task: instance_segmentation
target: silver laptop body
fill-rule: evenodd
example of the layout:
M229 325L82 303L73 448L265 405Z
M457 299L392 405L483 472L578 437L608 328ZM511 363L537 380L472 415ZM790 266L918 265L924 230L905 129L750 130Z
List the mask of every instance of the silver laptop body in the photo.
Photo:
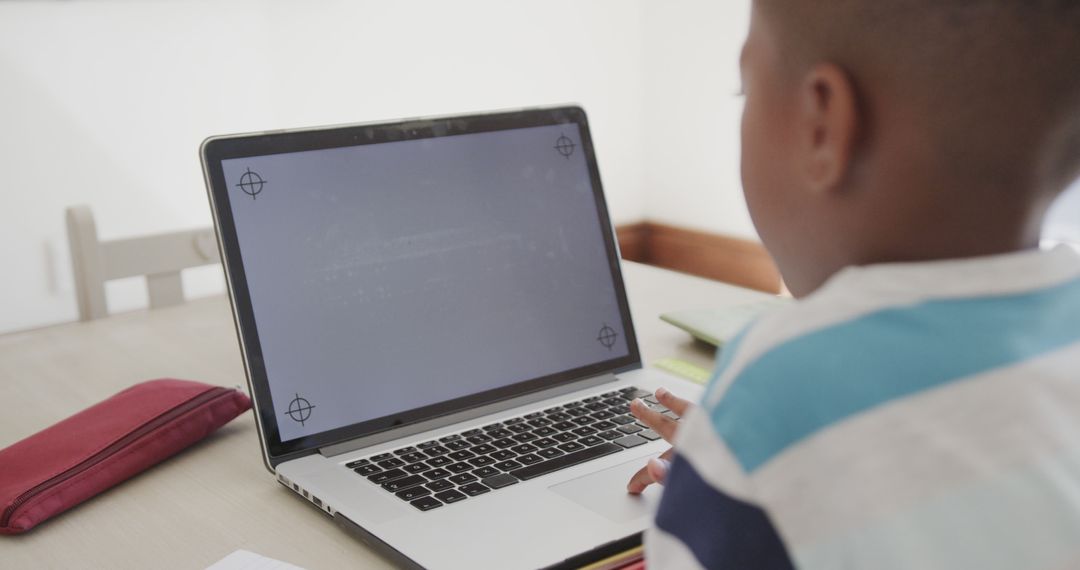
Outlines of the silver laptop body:
M576 106L215 137L202 144L202 160L265 462L279 481L399 566L440 569L567 567L630 543L647 526L660 489L633 498L624 492L628 477L667 445L627 415L625 403L663 385L695 398L698 386L642 366L623 285L616 242L604 200L585 113Z

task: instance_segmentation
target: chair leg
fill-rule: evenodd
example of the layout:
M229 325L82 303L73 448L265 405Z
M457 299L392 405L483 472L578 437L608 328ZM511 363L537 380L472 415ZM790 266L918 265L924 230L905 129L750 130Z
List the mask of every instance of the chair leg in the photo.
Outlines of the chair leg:
M103 263L96 231L96 226L90 209L86 206L76 206L66 209L66 223L76 291L76 297L80 321L87 321L107 316L107 308L104 283L105 279Z

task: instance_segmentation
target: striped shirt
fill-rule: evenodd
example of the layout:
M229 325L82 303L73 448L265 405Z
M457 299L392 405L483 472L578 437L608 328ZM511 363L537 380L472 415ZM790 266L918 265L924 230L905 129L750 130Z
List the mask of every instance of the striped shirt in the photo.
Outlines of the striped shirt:
M676 442L676 454L653 528L645 534L650 568L816 569L1080 569L1080 255L1063 245L1056 249L963 260L845 268L811 296L755 323L728 345L700 405L683 417Z

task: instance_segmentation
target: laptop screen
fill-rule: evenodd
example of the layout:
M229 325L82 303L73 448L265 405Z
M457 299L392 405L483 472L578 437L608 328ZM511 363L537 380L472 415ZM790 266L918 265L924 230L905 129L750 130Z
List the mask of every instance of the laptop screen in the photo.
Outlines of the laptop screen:
M224 159L220 163L264 374L281 443L400 414L627 357L632 352L625 331L627 320L612 270L606 217L578 123L562 123Z

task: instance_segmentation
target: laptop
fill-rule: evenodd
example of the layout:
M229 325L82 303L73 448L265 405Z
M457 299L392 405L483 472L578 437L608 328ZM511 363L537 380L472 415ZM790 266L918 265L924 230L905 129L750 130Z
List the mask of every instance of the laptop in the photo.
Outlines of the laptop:
M642 365L585 111L574 106L213 137L202 143L202 161L266 467L280 483L399 566L433 568L537 568L572 564L576 555L629 542L648 525L661 489L631 497L624 490L630 476L668 445L627 413L629 400L649 397L661 384L693 399L699 386Z

